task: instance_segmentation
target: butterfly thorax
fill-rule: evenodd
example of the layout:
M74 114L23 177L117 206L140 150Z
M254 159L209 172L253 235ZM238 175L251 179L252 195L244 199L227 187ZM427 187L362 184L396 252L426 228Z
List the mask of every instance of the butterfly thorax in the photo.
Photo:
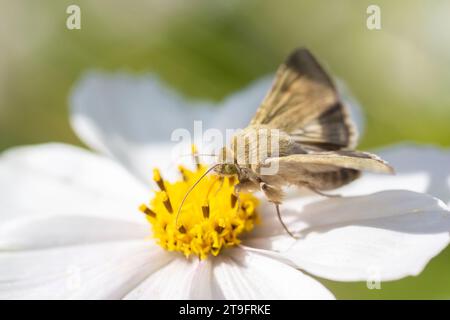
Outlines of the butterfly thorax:
M256 171L262 165L263 165L266 159L283 156L294 153L303 153L299 146L290 136L290 135L281 130L272 128L265 125L253 125L237 132L234 136L231 142L230 147L228 152L232 152L232 156L233 162L242 168L248 168Z
M233 137L230 146L222 148L219 152L218 159L218 165L215 172L221 175L232 175L239 174L241 170L250 169L255 172L263 165L265 160L269 158L277 157L295 153L303 153L298 144L295 143L288 134L280 130L271 128L262 124L261 126L250 126L243 130L239 130Z

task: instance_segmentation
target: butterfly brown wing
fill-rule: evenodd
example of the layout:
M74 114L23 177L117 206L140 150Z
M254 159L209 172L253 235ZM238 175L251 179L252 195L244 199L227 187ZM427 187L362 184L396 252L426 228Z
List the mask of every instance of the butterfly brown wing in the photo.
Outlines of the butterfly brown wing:
M386 173L393 173L392 168L385 162L374 154L353 150L357 141L357 132L346 108L340 100L336 89L331 79L309 51L305 49L296 49L279 69L271 89L263 101L255 116L250 123L251 128L263 125L286 132L294 142L294 147L289 149L280 156L267 158L263 165L278 165L278 172L270 176L263 176L263 180L275 187L279 188L283 185L290 184L307 187L317 190L331 190L346 184L358 178L362 170Z
M290 134L296 142L327 150L335 150L343 148L354 148L357 138L357 133L345 107L339 99L336 89L328 75L308 50L302 48L294 51L280 67L277 72L274 82L271 89L263 101L250 125L267 125L273 128L280 129Z
M269 158L265 161L267 165L274 161L278 161L280 165L280 173L282 173L283 169L288 169L298 164L300 164L312 172L323 172L328 171L328 166L369 171L379 173L393 173L393 168L388 163L372 153L352 150L339 150L335 151L311 152L304 154L294 154L282 157L274 158Z
M290 184L309 187L320 190L328 190L337 188L350 182L359 177L361 171L369 171L379 173L393 174L394 170L386 162L372 153L350 150L337 150L335 151L311 151L305 154L294 154L283 157L275 157L266 159L265 164L270 166L277 165L278 170L277 175L283 180Z

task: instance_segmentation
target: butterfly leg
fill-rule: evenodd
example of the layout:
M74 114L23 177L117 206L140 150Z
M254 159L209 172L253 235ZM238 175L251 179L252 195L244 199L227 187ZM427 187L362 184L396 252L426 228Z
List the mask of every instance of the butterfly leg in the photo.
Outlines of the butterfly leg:
M235 185L234 190L236 194L242 191L247 192L253 192L258 190L258 185L254 182L249 179L244 179L239 181L239 183Z
M292 238L297 239L297 238L287 227L283 221L281 215L279 205L281 202L283 195L281 189L276 188L259 179L260 183L260 188L264 193L270 202L274 203L276 210L278 219L285 230Z
M298 239L287 227L283 221L281 215L280 211L279 204L274 203L276 210L278 219L285 230L289 235L290 236L295 239Z
M281 203L284 196L284 194L281 188L277 188L264 182L260 182L259 185L260 189L264 192L265 195L269 200L270 201L274 203L279 204Z

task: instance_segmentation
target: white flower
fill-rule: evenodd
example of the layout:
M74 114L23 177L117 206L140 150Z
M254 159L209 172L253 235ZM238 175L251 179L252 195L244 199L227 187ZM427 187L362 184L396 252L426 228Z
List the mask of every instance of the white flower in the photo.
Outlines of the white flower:
M244 126L253 113L269 84L265 78L244 91L230 97L214 109L209 103L187 103L178 95L162 86L152 77L135 78L120 74L111 76L92 74L83 80L73 95L72 122L77 133L87 145L104 155L98 155L73 146L54 144L14 148L0 156L0 298L145 299L195 299L199 298L256 299L328 299L334 297L322 284L304 272L321 277L344 281L370 280L374 271L378 281L392 280L420 273L428 262L449 244L450 217L448 209L443 202L421 192L441 196L444 201L450 200L449 167L449 153L435 149L411 146L398 146L379 153L395 167L399 174L395 176L366 175L358 181L335 192L348 196L340 199L326 199L308 194L301 197L291 196L282 207L282 213L289 228L302 236L298 241L290 238L277 221L273 207L263 200L259 209L262 223L243 237L241 245L222 250L217 257L186 259L181 253L164 251L151 237L151 228L146 218L136 208L149 198L152 167L169 167L171 145L164 143L173 128L192 126L192 120L203 119L208 126L222 128ZM169 176L177 170L165 170Z

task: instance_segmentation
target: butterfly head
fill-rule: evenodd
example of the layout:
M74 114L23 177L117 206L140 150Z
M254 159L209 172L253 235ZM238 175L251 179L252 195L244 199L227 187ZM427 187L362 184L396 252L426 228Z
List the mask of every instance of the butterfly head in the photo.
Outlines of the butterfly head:
M230 176L237 175L239 171L237 165L233 164L220 164L214 169L215 173L221 176Z

